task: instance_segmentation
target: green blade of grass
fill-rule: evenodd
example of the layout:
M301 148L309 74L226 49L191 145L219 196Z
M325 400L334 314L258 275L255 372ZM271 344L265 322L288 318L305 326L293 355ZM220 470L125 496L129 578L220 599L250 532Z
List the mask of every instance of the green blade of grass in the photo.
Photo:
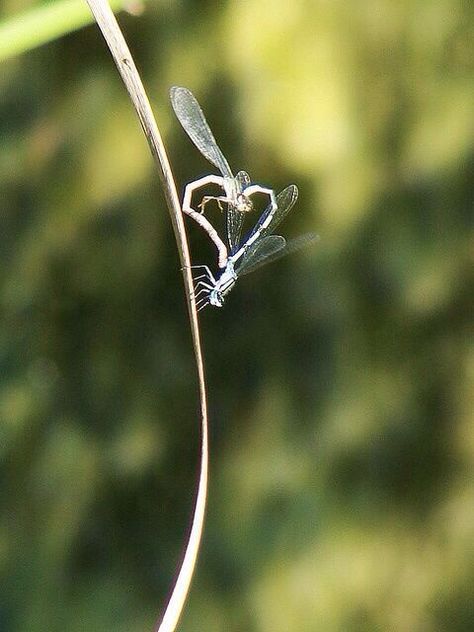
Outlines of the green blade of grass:
M0 61L4 60L31 50L81 28L94 22L93 16L84 0L59 0L59 1L31 9L25 12L0 22ZM125 8L127 4L126 0L110 0L110 6L115 11L119 11Z

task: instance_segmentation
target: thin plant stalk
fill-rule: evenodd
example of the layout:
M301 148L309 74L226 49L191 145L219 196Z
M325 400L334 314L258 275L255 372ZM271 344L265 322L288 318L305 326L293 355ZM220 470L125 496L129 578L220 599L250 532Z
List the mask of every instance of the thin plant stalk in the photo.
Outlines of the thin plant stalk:
M196 500L191 528L183 559L169 600L163 615L155 625L155 632L171 632L175 630L186 600L195 567L201 539L204 521L207 493L208 463L208 435L207 400L203 359L195 301L192 294L193 286L191 273L189 252L181 208L169 161L149 102L131 54L107 0L87 0L87 1L108 46L135 108L153 156L158 166L177 244L182 268L198 377L201 412L201 455L200 472Z

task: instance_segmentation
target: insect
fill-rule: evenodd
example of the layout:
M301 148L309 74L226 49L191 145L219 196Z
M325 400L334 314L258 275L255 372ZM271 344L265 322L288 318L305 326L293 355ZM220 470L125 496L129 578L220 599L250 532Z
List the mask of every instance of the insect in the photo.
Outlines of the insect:
M182 126L192 141L204 157L220 171L221 176L214 174L202 177L186 186L182 206L182 211L191 217L206 231L218 250L218 264L220 268L225 268L228 260L228 250L215 229L204 214L206 204L211 200L216 200L221 209L221 203L227 204L226 220L230 249L234 248L239 241L245 214L253 210L253 204L250 197L256 193L266 194L270 200L270 207L274 211L277 205L275 194L273 190L256 184L252 184L249 175L244 171L240 171L234 176L227 161L219 147L201 109L197 100L189 89L175 86L170 89L170 97L173 109ZM217 196L204 196L198 206L201 211L196 211L192 206L192 196L195 191L210 184L219 185L223 190L225 195Z
M223 270L219 276L215 277L206 265L193 266L194 269L201 270L202 274L195 277L195 297L198 311L209 305L223 307L225 297L233 288L238 278L255 270L262 265L266 264L315 241L318 237L312 233L303 235L287 242L283 236L271 234L290 211L297 200L298 192L296 185L289 185L276 196L276 206L269 204L247 237L240 243L240 227L233 227L228 225L228 237L230 252Z

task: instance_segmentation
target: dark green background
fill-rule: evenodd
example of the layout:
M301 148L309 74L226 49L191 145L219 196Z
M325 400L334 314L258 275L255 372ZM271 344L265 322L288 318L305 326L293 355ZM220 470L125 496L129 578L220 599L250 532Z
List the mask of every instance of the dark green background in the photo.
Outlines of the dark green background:
M169 85L187 85L196 94L232 167L248 169L254 180L278 189L294 181L301 191L297 208L281 230L289 236L314 229L322 237L318 245L240 280L223 310L205 310L201 317L209 386L211 429L210 499L202 550L181 630L249 632L467 632L474 629L473 349L471 299L474 144L473 5L453 0L399 2L235 1L223 2L150 2L141 17L121 15L120 21L146 85L180 185L213 171L185 136L170 110ZM88 28L3 64L0 75L0 246L1 250L0 411L0 631L149 631L164 603L184 545L197 479L199 439L197 385L178 258L157 174L128 98L97 28ZM194 262L215 265L215 256L199 229L187 221ZM4 11L9 16L29 4L11 1Z

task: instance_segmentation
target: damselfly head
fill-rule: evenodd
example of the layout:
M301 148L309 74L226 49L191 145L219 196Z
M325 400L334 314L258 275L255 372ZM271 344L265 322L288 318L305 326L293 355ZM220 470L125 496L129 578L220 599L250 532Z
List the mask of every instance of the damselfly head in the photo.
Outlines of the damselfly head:
M216 307L222 307L224 303L224 298L222 294L219 290L215 289L212 289L209 295L209 304Z
M243 193L239 193L236 197L236 202L235 207L238 212L243 213L251 212L253 209L253 204L249 197Z

